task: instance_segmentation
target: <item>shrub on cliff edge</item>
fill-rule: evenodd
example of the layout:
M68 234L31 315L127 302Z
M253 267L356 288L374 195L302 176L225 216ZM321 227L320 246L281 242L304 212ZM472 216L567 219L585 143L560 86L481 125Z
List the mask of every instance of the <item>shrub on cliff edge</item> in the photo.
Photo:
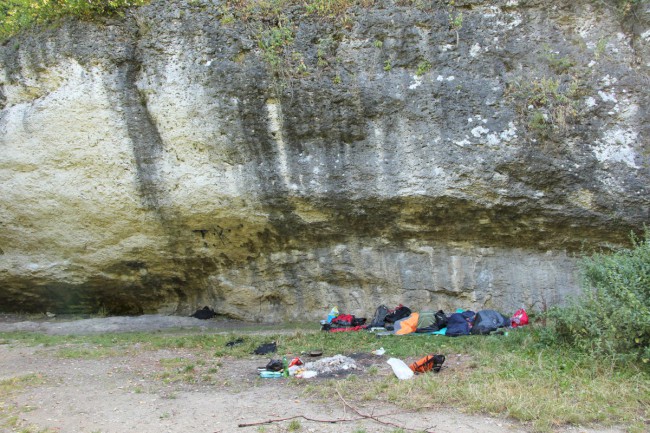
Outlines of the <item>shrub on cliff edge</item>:
M110 16L118 14L127 7L138 6L149 2L146 0L6 0L0 3L0 40L4 40L22 30L35 25L48 24L69 16L81 19L93 19L97 17Z
M551 311L550 316L555 319L557 334L560 339L569 343L575 347L596 355L605 355L614 360L640 360L645 363L650 363L650 231L646 230L644 240L632 236L633 245L632 249L622 249L612 254L596 254L582 260L581 265L583 280L583 294L568 307Z

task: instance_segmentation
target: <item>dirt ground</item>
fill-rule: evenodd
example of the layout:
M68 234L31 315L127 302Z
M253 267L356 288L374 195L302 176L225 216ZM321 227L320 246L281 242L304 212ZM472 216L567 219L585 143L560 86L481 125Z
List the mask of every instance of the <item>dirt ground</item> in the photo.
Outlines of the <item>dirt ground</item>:
M287 432L291 431L341 433L423 431L440 433L463 432L490 433L522 433L528 431L526 426L511 420L469 415L453 409L407 412L383 402L373 401L343 401L333 389L331 396L308 397L304 390L312 381L324 379L260 379L256 368L265 364L268 358L253 355L248 359L220 359L214 369L214 380L196 383L163 380L181 359L187 362L200 361L196 352L188 349L160 350L135 350L98 359L62 358L56 354L60 347L27 347L16 344L0 344L0 381L30 376L29 384L0 398L0 432L124 433L129 432L148 433ZM23 330L51 334L85 334L105 332L146 331L182 328L229 332L243 324L163 316L145 316L129 318L98 318L69 321L54 320L24 320L18 316L2 315L0 319L0 332ZM393 374L384 358L368 354L359 354L356 361L362 368L354 373L360 376L373 364L378 376ZM619 433L623 430L567 427L560 432ZM455 365L452 360L442 374L452 371ZM257 424L266 421L281 419L285 421Z

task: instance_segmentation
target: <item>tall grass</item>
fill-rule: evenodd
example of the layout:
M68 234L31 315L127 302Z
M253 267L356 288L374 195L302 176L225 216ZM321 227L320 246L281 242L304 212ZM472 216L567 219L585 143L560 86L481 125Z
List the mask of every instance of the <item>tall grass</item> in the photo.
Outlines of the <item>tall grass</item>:
M532 431L548 432L566 424L585 425L596 423L607 425L622 424L631 432L647 431L646 423L650 415L650 377L646 371L634 364L619 365L552 343L547 334L548 330L535 326L510 331L508 336L472 336L453 339L445 337L395 337L381 340L382 346L399 357L421 356L427 353L444 353L447 357L445 368L438 374L431 373L417 376L412 381L400 381L391 376L378 378L361 391L357 381L338 381L332 385L347 397L352 398L362 393L365 401L384 400L407 409L434 410L441 407L458 408L467 412L509 417L529 424Z
M637 424L648 416L647 404L650 390L647 375L637 370L620 371L612 368L610 364L599 364L589 357L577 356L573 353L551 349L541 349L536 353L524 350L494 351L477 355L485 357L476 366L458 374L429 375L421 378L421 383L411 385L417 387L414 400L409 402L409 406L443 405L465 408L469 411L510 417L532 424L534 430L547 431L564 424L619 423L630 425ZM400 401L400 389L391 388L391 400Z

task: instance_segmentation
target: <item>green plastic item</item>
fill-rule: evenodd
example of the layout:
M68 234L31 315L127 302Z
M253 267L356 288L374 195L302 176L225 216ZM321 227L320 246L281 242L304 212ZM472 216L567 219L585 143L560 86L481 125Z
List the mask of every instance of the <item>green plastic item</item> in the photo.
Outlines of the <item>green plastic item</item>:
M283 367L282 374L284 377L288 377L289 375L288 366L288 362L286 356L284 356L282 362Z

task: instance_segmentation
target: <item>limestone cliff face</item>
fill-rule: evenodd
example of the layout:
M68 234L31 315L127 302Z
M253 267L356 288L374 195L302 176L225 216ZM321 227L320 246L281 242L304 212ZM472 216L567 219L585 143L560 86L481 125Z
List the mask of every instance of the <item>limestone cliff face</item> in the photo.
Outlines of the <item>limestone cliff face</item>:
M0 53L0 310L98 311L101 307L111 313L163 312L185 314L207 304L226 316L260 320L322 317L333 304L350 313L370 315L378 304L406 304L415 309L494 308L507 312L521 306L539 308L560 302L578 290L576 259L583 248L626 244L629 233L649 221L649 5L643 2L627 17L591 1L486 1L457 1L454 7L434 1L430 6L402 6L387 2L365 9L353 9L337 20L319 17L299 6L276 15L253 16L211 0L154 2L119 19L96 23L73 22L4 42Z

